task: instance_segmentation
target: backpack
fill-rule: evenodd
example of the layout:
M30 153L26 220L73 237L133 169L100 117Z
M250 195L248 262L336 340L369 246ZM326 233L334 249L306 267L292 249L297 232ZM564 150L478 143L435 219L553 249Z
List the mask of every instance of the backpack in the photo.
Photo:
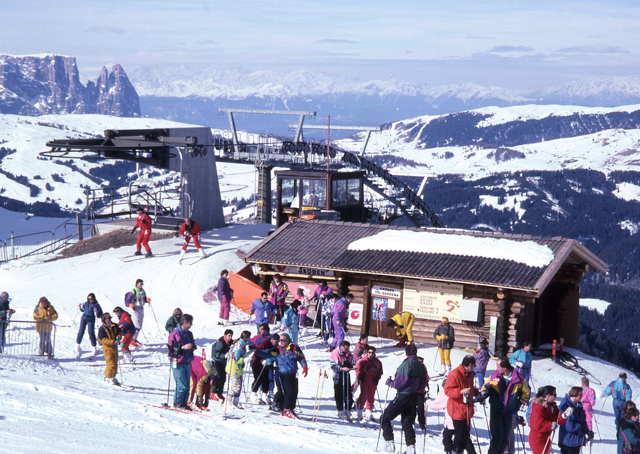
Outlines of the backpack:
M135 296L132 291L128 291L130 292L126 292L124 298L125 307L129 307L127 300L129 299L131 300L131 304L133 304L133 299Z
M640 448L636 447L633 447L631 443L628 440L622 429L619 429L619 430L623 437L625 441L622 447L622 453L629 454L636 454L640 452Z

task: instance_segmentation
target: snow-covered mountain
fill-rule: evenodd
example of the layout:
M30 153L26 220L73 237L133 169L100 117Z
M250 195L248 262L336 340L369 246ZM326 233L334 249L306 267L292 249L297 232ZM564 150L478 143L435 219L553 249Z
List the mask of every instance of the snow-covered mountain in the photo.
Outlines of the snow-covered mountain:
M75 57L48 54L40 55L22 56L0 55L0 113L28 115L56 114L65 113L81 114L92 113L127 117L140 116L139 97L121 65L113 65L111 73L103 66L100 76L94 81L88 81L85 86L81 83Z
M268 234L268 225L239 226L235 225L202 233L202 243L212 257L194 266L176 266L181 240L174 238L151 242L156 258L123 263L121 258L131 253L131 248L119 248L51 262L29 259L14 261L0 267L0 286L12 296L11 308L16 309L11 321L31 320L31 312L39 297L46 296L58 313L54 360L33 356L0 355L3 451L15 453L127 453L201 452L206 451L244 453L373 453L379 440L377 426L341 421L336 417L329 357L317 336L305 336L300 343L308 363L308 376L299 375L299 401L297 410L303 420L290 420L267 410L265 406L247 404L244 411L225 409L215 402L210 403L211 411L204 414L185 414L154 407L172 398L175 386L166 352L167 335L163 326L177 305L185 312L194 316L193 332L200 356L202 348L209 359L212 345L227 327L217 325L218 303L204 304L202 296L217 280L222 269L237 270L244 263L235 255L238 248L247 250ZM89 341L86 335L81 345L84 352L79 360L74 355L79 316L77 307L91 291L106 312L121 304L124 293L132 287L136 278L142 278L150 300L140 337L147 348L132 350L137 364L120 363L117 376L124 386L120 388L103 384L105 362L101 352L93 359L88 359ZM598 438L593 442L593 453L612 454L616 452L614 417L609 403L600 397L606 385L617 377L621 367L567 348L577 358L580 366L587 370L597 397L596 413ZM580 385L581 374L547 358L533 356L533 389L550 384L557 388L559 403L570 386ZM442 453L442 412L430 410L427 415L427 434L418 433L417 452ZM382 339L383 348L377 352L386 376L392 376L405 357L389 347L393 342ZM483 452L488 450L489 434L483 411L476 407L473 438ZM381 379L375 404L377 418L384 404L395 398L395 390L388 390ZM9 349L17 342L24 344L27 330L12 322L8 330ZM438 351L434 346L416 344L430 372ZM316 396L321 385L323 389L316 422L311 421ZM468 352L454 348L450 356L456 367ZM232 325L235 338L244 329L254 330L253 324ZM396 447L400 446L401 431L398 417L394 424ZM640 381L628 370L630 387L638 389ZM431 382L430 397L434 398L442 387ZM320 383L321 370L330 372L328 378ZM233 320L246 319L246 314L231 315ZM521 428L527 444L529 426ZM490 361L487 373L494 372L495 362ZM381 346L377 338L369 337L372 345ZM557 450L557 433L552 447ZM250 372L245 372L248 381L252 378Z

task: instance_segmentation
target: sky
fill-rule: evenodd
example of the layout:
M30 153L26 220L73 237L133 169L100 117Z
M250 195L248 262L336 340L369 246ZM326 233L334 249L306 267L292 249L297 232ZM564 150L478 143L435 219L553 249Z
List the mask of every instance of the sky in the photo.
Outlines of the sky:
M634 77L640 67L640 9L627 1L504 1L482 2L463 0L453 2L356 0L340 1L272 0L268 2L252 0L220 1L192 0L185 2L170 0L109 1L28 0L2 3L3 26L0 32L0 53L17 55L51 53L75 56L83 78L95 78L101 67L121 63L130 75L149 67L172 67L291 71L302 69L365 79L389 79L431 85L470 83L520 89L534 89L557 85L585 78Z

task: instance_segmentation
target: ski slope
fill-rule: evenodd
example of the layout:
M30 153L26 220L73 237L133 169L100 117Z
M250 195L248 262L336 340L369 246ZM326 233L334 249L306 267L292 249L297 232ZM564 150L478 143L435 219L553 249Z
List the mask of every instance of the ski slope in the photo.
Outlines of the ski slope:
M166 402L169 366L164 346L167 336L163 325L177 305L194 316L193 332L198 344L210 356L211 346L226 328L217 325L218 306L205 304L202 299L205 290L215 284L223 268L238 270L244 263L235 255L238 248L248 250L268 233L269 225L232 225L203 234L202 243L211 256L190 267L188 263L196 259L195 249L189 249L183 266L176 265L181 240L173 238L150 243L154 253L168 255L126 262L120 260L133 252L133 248L119 248L58 261L20 260L0 267L0 291L7 290L13 299L10 306L17 310L12 320L31 320L31 312L40 296L46 296L57 310L56 358L0 356L0 451L15 453L158 453L162 452L307 453L369 453L375 451L378 431L336 419L331 376L324 384L318 423L310 422L319 371L328 368L329 355L314 337L306 336L301 344L309 362L309 376L300 380L299 399L303 420L295 421L270 413L264 408L226 412L238 419L222 419L223 410L213 401L207 415L177 413L145 405ZM110 312L133 286L137 278L143 278L152 309L147 309L141 339L147 346L146 350L133 349L136 365L120 364L118 377L126 387L119 388L103 385L104 361L101 353L92 361L85 354L77 361L73 354L78 321L77 308L89 292L94 292L103 309ZM581 376L546 359L536 358L533 366L534 386L557 385L560 399L568 386L579 384ZM621 368L574 351L581 365L595 375L591 383L599 395L607 383L617 377ZM607 402L602 413L598 414L599 432L605 440L596 442L593 453L615 453L615 431L611 404ZM438 414L429 414L427 439L418 433L418 452L442 452ZM378 351L387 376L392 375L404 357L393 355L399 350L386 348ZM488 434L483 411L479 406L474 419L483 452L488 450ZM433 373L435 348L418 345L429 371ZM456 366L466 352L454 349L451 356ZM638 391L640 383L629 371L631 388ZM396 445L399 451L400 420L395 423ZM384 400L387 389L382 379L378 396ZM82 344L85 352L90 348L86 334ZM232 327L236 336L246 325ZM435 383L431 385L432 398L436 391ZM600 409L602 402L600 398L595 408ZM495 370L491 361L489 372Z

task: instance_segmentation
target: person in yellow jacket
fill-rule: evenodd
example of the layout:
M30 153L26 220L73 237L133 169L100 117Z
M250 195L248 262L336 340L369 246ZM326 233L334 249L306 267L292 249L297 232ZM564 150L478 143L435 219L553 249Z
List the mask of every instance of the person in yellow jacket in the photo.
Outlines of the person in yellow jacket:
M225 370L229 376L228 393L227 398L231 398L229 402L232 408L243 409L239 402L242 386L245 357L248 352L248 346L251 335L250 331L243 331L240 338L232 346L227 356L227 364Z
M39 336L39 344L38 355L41 356L46 354L50 360L53 358L53 345L51 339L51 333L53 329L53 321L57 320L58 315L55 309L45 297L41 297L33 312L33 318L36 322L36 330Z
M122 332L118 324L112 323L110 314L105 312L101 318L102 324L98 332L98 340L102 347L104 357L106 362L105 375L104 381L108 384L119 386L120 384L116 378L118 361L118 346L122 340Z
M441 366L440 375L448 374L452 369L450 355L455 339L455 332L452 326L450 325L447 317L442 317L440 326L438 326L434 332L434 337L438 342L438 351L441 361Z
M407 343L413 343L414 340L412 330L412 328L416 317L411 313L406 311L397 314L387 321L387 326L396 328L396 336L400 338L400 342L394 346L396 347L404 347Z

